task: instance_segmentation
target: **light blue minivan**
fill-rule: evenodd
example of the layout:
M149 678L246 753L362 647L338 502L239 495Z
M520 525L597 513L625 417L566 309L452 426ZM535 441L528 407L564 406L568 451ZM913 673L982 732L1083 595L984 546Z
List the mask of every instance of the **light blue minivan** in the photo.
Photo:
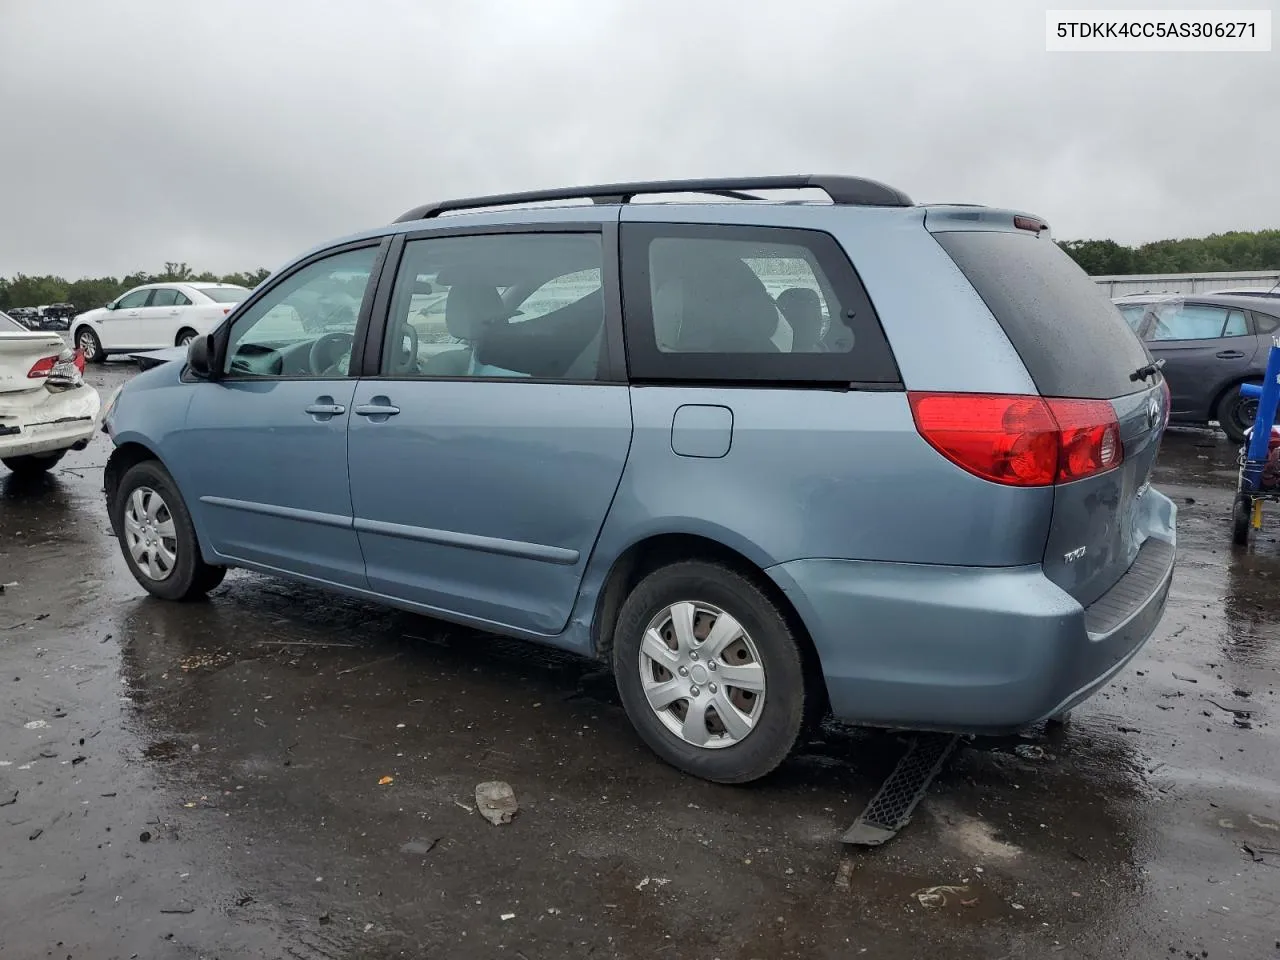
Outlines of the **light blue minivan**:
M1170 406L1160 370L1113 306L1029 215L981 207L915 205L899 190L858 177L797 177L618 184L459 200L419 207L389 225L313 250L269 278L214 332L135 377L112 402L104 424L115 445L105 477L109 513L129 567L144 589L167 600L193 599L216 587L228 567L242 567L598 658L612 666L622 701L640 736L670 764L710 780L741 783L766 775L788 755L804 726L830 714L859 725L994 734L1060 715L1104 685L1150 637L1163 612L1175 558L1175 506L1148 484ZM822 190L824 202L762 200L770 190Z

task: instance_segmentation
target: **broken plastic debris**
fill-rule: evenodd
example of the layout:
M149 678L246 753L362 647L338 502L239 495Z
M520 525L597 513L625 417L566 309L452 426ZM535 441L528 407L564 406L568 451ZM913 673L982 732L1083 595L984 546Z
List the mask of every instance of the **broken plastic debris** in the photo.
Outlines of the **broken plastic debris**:
M514 791L508 783L500 781L491 781L478 784L475 791L476 806L480 813L494 825L508 824L519 810Z
M513 913L505 913L500 915L500 919L503 921L507 921L515 918L516 915Z
M965 885L939 885L915 891L912 896L922 906L929 908L934 908L946 906L950 898L959 898L962 902L970 897L971 889Z
M637 885L635 889L640 890L651 884L656 887L664 886L670 883L670 880L665 878L655 878L645 877Z
M48 728L48 722L44 720L33 720L24 724L24 728L30 730Z
M389 776L382 776L378 781L378 785L387 785L393 783L393 777Z

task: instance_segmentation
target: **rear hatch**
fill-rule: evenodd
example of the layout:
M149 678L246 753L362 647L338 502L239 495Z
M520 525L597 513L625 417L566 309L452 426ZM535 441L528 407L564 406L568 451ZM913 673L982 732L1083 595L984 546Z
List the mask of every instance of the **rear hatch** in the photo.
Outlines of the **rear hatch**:
M44 386L48 371L40 372L36 365L47 358L58 356L68 348L61 337L54 333L27 330L8 318L0 317L0 394L34 390ZM33 371L36 367L36 377L29 376Z
M1148 486L1168 412L1167 392L1158 371L1143 379L1135 373L1152 362L1149 354L1118 311L1093 282L1043 231L1017 228L1010 213L1007 229L976 229L956 223L929 224L935 236L987 305L1021 358L1041 397L1106 402L1113 412L1123 450L1122 462L1113 469L1054 487L1054 508L1043 561L1044 573L1085 607L1092 604L1131 567L1147 536L1140 501ZM1092 407L1107 415L1106 407L1094 403ZM1035 223L1019 216L1020 224Z

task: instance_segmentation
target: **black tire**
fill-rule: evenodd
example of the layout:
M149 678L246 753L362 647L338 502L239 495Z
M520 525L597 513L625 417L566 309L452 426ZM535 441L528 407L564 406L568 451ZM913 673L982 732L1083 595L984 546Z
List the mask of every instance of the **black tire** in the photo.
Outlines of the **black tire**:
M104 363L106 358L99 339L93 331L86 327L77 328L74 339L76 347L81 350L86 361L90 363Z
M219 584L225 574L225 568L205 563L201 557L199 545L189 513L175 483L165 468L157 460L147 460L134 465L122 477L111 505L111 520L126 563L139 584L152 595L166 600L186 601L201 598ZM158 495L162 506L156 517L162 525L166 518L172 521L173 536L160 538L176 559L162 577L156 577L142 567L130 549L126 513L135 491L144 491L143 496L147 503L146 489Z
M198 335L196 331L190 328L183 328L177 335L175 342L175 346L180 347L185 346L195 339Z
M1215 416L1221 428L1232 442L1239 444L1245 441L1245 431L1253 427L1258 407L1258 400L1244 398L1240 395L1238 386L1232 386L1222 397L1216 405Z
M1252 498L1245 494L1241 493L1236 495L1233 505L1232 520L1233 542L1237 545L1248 545L1252 510Z
M625 710L641 738L665 761L681 770L712 782L737 784L757 780L774 770L791 753L805 720L807 690L802 652L784 614L754 581L729 567L713 562L685 561L666 566L644 577L623 603L616 625L612 655L616 682ZM753 726L737 743L717 748L695 745L668 727L648 701L641 676L641 644L652 620L680 601L711 605L735 618L750 639L764 673L764 698ZM723 724L709 716L703 706L704 729ZM698 688L704 697L717 688L711 681ZM686 680L670 672L663 675L682 685ZM702 678L717 676L706 671L709 661L703 660ZM678 718L679 703L664 711ZM733 685L724 684L721 693L729 696ZM686 717L690 699L682 700ZM717 663L727 664L731 661L715 658ZM731 696L746 696L735 689Z
M60 450L50 453L25 455L7 458L3 458L1 462L14 474L20 476L34 476L48 471L63 459L67 451Z

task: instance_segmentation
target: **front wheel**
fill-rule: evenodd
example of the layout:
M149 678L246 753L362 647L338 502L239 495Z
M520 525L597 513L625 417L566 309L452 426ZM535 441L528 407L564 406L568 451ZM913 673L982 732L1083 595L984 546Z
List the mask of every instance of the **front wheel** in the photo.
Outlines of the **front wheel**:
M1252 496L1242 493L1237 493L1233 504L1232 519L1233 541L1236 545L1247 545L1252 518L1253 504Z
M49 453L35 454L4 458L0 461L14 474L20 476L33 476L46 472L59 463L66 454L66 450L60 450Z
M663 567L643 579L625 600L616 625L613 655L615 678L625 710L640 736L662 759L685 772L719 783L744 783L763 777L777 767L791 752L805 719L806 688L800 647L785 617L754 581L717 562L687 561Z
M1258 410L1258 399L1241 397L1238 387L1231 387L1218 403L1215 414L1220 426L1231 441L1238 444L1246 440L1246 431L1254 426Z
M189 328L185 328L177 334L175 345L178 347L186 347L196 338L197 334L195 331Z
M190 515L172 478L159 462L150 459L137 464L128 470L121 480L112 504L112 521L127 564L138 583L151 594L163 599L182 601L202 597L221 582L226 569L203 562Z
M75 342L86 362L97 363L105 362L105 356L99 339L93 331L86 327L78 330L75 337Z

